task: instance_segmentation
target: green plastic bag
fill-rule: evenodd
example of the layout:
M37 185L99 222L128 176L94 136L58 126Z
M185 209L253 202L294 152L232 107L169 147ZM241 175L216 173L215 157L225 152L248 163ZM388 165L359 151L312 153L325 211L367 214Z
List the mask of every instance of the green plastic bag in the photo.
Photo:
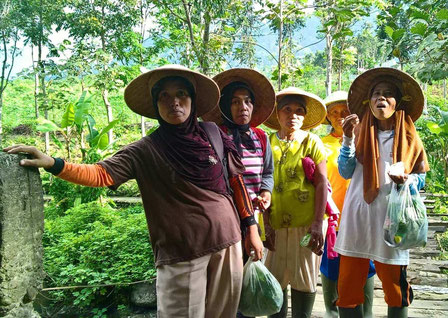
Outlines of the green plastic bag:
M410 190L410 179L402 185L393 184L389 198L386 216L383 229L384 231L384 239L387 245L403 250L418 247L425 247L427 240L428 222L426 214L426 208L418 192Z
M279 283L264 265L261 261L253 262L250 256L244 267L242 288L239 306L239 311L245 316L265 316L272 315L280 311L283 303L283 292Z

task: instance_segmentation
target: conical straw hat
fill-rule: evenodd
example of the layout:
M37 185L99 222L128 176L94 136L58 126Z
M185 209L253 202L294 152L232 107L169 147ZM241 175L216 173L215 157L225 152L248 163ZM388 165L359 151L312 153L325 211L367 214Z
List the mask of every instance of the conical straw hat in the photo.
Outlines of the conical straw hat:
M316 95L305 91L299 88L293 87L288 88L284 89L277 94L277 105L284 96L291 95L295 95L304 97L306 110L307 111L301 130L308 130L317 126L325 119L326 115L326 109L324 103L322 99ZM280 130L280 124L277 115L277 111L274 111L267 121L264 124L270 128L277 130Z
M397 69L391 68L375 68L365 72L357 77L351 85L348 98L348 105L351 113L357 114L360 120L369 106L370 92L377 83L384 81L391 81L396 84L402 95L402 100L396 102L400 104L400 108L404 109L407 114L415 121L421 116L425 103L425 98L422 90L419 84L413 77L406 73Z
M255 127L266 121L274 110L275 104L275 91L268 79L262 74L252 69L244 68L233 68L220 73L213 78L218 85L221 91L226 86L233 82L244 82L252 90L255 99L254 106L250 123L250 126ZM223 121L218 103L218 105L206 114L202 115L202 119L205 121L213 121L218 125L222 125Z
M329 110L329 108L328 107L333 104L343 103L347 104L348 94L347 92L343 91L335 91L325 98L324 101L327 111L327 115ZM326 117L325 120L321 123L324 124L330 125L330 123Z
M196 97L195 101L197 116L200 116L209 111L216 106L219 100L220 91L216 83L210 78L200 73L191 70L181 65L169 64L140 75L136 78L125 88L124 97L125 101L129 108L138 114L150 118L156 118L156 111L153 105L153 100L151 92L154 85L160 80L166 77L175 76L183 77L189 81L195 89Z

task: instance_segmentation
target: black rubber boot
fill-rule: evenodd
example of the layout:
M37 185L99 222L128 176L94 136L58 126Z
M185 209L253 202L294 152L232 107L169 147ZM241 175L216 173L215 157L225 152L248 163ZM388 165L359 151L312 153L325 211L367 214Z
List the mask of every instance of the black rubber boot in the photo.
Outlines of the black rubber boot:
M364 287L364 297L363 312L364 318L373 318L373 314L372 309L373 305L374 293L374 275L366 280L366 283Z
M288 296L287 289L284 289L283 292L283 304L281 310L276 314L268 316L268 318L285 318L287 317L288 305Z
M291 296L292 318L310 318L314 304L316 293L303 292L291 289Z
M342 318L363 318L363 306L361 305L356 306L358 307L352 308L348 308L338 307L339 313L339 317Z
M388 307L388 312L387 317L390 318L407 318L408 316L408 307Z

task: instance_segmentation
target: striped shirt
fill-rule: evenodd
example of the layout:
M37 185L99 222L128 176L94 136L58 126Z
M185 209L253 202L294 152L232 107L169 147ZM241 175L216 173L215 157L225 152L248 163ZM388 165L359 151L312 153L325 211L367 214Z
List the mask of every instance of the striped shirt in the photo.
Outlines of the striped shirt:
M260 141L255 133L251 127L250 130L250 136L253 141L256 148L255 152L249 150L243 145L241 145L242 151L241 160L247 170L243 174L243 179L245 184L251 200L254 200L259 194L261 190L262 181L264 164L264 156L262 146ZM233 139L232 135L229 136Z

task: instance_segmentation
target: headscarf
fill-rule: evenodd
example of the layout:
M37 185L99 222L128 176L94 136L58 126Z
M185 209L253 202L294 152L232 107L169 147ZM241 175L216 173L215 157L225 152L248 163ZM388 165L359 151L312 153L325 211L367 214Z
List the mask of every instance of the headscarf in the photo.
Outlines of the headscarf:
M158 121L160 125L158 129L151 134L151 138L155 143L160 151L167 157L168 164L184 179L194 184L199 187L219 193L226 194L227 190L226 182L224 178L223 167L217 155L211 146L206 133L200 126L197 120L195 100L195 93L192 85L185 79L181 77L170 77L164 78L154 85L152 92L153 98L153 105L156 109ZM185 122L175 125L169 123L163 120L160 115L157 104L157 100L160 90L168 80L179 80L183 82L188 90L192 100L191 111L189 116ZM224 149L225 154L231 152L237 154L236 149L231 141L223 138Z
M219 106L221 111L224 124L232 133L234 143L239 154L242 154L242 149L241 145L244 145L246 149L253 152L257 150L253 140L247 132L251 129L249 124L241 125L236 124L233 120L231 112L231 105L234 92L239 89L245 89L249 92L253 105L255 101L254 94L247 84L237 81L229 84L222 89L221 97L219 102Z
M379 157L379 152L377 134L377 120L370 109L367 109L362 119L359 129L357 130L356 157L363 166L363 178L364 200L369 204L373 202L379 193L379 183L378 166L377 161ZM405 168L405 173L421 173L429 170L429 166L423 144L417 132L412 119L404 110L396 110L394 114L395 118L395 132L393 144L393 163L403 161Z

